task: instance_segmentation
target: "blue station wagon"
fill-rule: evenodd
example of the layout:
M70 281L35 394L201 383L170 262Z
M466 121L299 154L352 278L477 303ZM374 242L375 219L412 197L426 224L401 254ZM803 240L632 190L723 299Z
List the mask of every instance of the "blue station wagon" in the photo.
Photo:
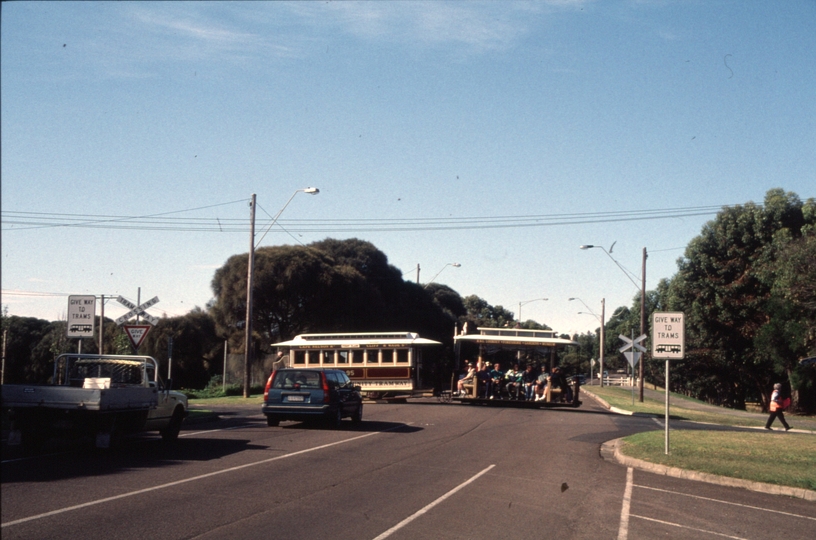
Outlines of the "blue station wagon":
M262 412L266 417L268 426L276 426L283 420L307 421L312 420L325 420L335 427L339 427L343 418L350 417L355 424L362 421L363 408L362 397L359 386L355 386L343 370L331 369L312 369L288 368L274 371L270 377L265 388Z

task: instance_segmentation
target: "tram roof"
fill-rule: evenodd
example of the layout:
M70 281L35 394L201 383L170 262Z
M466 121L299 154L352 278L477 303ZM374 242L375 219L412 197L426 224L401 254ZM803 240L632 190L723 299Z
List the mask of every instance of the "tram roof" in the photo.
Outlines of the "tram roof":
M522 346L539 347L565 345L578 346L579 342L557 337L556 332L552 330L536 330L508 328L478 327L479 334L471 334L454 336L454 342L470 342L480 344Z
M368 333L338 333L316 334L300 334L290 340L272 344L272 346L287 347L307 346L314 347L319 345L332 346L338 346L358 344L373 345L443 345L440 342L420 337L418 333L408 332L372 332Z

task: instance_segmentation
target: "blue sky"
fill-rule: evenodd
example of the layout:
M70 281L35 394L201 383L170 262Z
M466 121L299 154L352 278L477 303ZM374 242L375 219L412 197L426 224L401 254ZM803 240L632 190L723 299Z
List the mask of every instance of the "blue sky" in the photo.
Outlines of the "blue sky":
M637 276L643 247L648 248L647 289L673 275L684 248L721 206L762 201L766 191L777 186L809 199L816 185L816 6L815 2L563 1L547 2L7 2L2 4L2 303L13 314L56 320L65 316L68 294L122 295L131 300L160 297L150 314L180 315L211 300L210 280L229 256L248 251L248 200L258 194L257 228L263 229L298 189L316 186L320 195L297 194L260 245L307 243L329 237L371 240L408 279L428 280L441 271L435 280L516 312L519 302L546 297L522 307L522 319L533 318L565 333L595 330L598 322L570 297L579 297L597 313L604 297L608 312L630 303L637 289L601 250L579 251L580 244L614 245L613 258ZM118 317L127 309L110 301L105 316ZM169 217L198 231L167 227ZM94 228L74 225L82 220L97 222ZM167 215L136 221L124 217Z

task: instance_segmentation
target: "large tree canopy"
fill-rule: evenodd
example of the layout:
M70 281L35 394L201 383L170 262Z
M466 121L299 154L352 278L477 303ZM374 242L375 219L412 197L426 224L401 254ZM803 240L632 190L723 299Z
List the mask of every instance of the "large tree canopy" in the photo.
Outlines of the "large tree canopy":
M789 324L798 317L773 294L774 284L785 274L783 261L787 249L802 238L814 224L813 200L803 204L795 194L776 189L768 191L762 206L753 203L724 209L689 245L667 292L669 307L686 313L686 361L679 364L676 383L698 396L741 408L747 399L761 398L766 404L771 385L795 364L797 351L790 347L780 347L783 340L769 340L770 335L795 337L800 330ZM812 275L813 269L799 268Z
M439 288L434 288L435 295L414 283L404 281L399 270L388 264L387 256L370 243L357 239L343 240L327 239L304 246L281 246L262 248L256 251L253 284L253 329L262 346L308 332L414 331L432 339L452 340L454 317L458 311L456 298L451 298L450 290L443 294ZM218 269L212 282L215 299L211 309L220 334L232 337L232 347L241 348L241 323L245 318L247 254L232 256L222 268Z

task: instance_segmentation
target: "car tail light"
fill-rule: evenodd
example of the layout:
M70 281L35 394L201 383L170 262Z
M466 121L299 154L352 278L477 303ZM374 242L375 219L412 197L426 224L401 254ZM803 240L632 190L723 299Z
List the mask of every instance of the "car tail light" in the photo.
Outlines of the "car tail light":
M327 378L324 372L321 372L321 377L324 397L323 395L323 403L330 403L330 391Z
M276 371L273 371L268 380L265 387L264 394L264 401L266 402L268 397L268 393L271 386L276 373Z

